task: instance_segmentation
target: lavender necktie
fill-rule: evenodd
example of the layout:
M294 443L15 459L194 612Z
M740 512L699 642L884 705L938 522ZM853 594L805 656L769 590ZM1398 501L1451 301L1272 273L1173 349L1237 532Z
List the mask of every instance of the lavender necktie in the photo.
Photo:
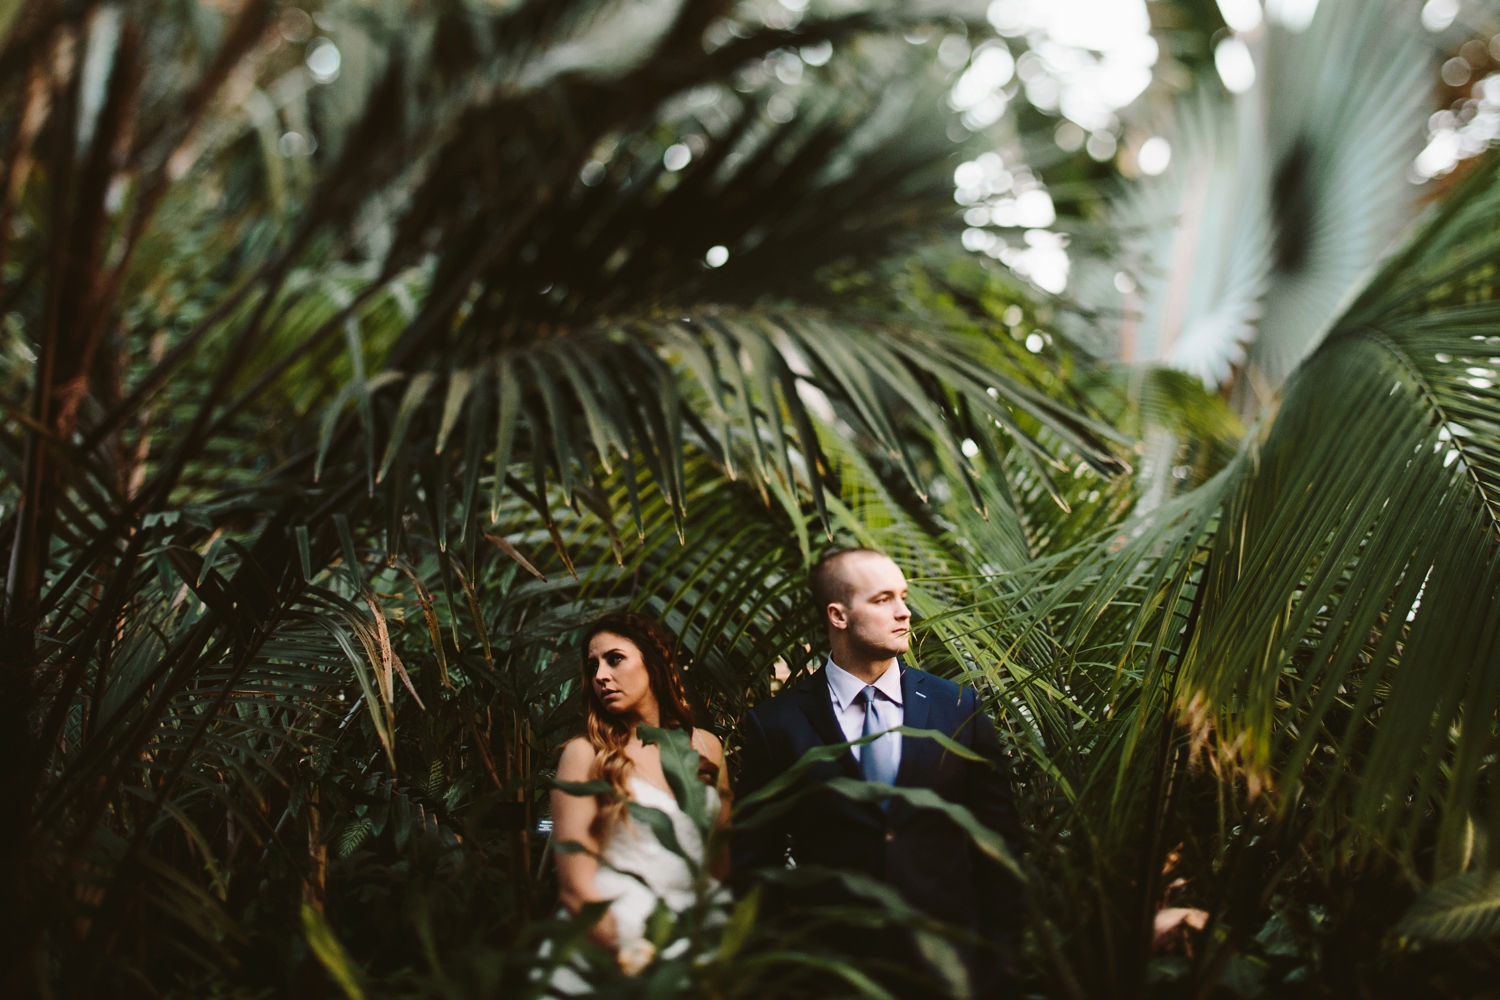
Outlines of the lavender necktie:
M861 762L864 780L894 785L897 775L895 756L898 745L896 737L885 737L865 745L861 751ZM862 735L867 737L896 727L882 722L878 717L876 688L868 684L859 694L865 705L865 714Z

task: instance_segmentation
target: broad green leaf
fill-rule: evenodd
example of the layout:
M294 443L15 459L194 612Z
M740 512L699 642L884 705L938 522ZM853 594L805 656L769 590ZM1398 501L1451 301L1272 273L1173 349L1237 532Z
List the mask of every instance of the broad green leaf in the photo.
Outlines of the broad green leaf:
M700 865L700 859L694 858L681 846L670 818L664 811L643 805L632 800L626 803L630 819L643 824L649 828L659 843L669 851L683 859L691 871L696 872Z
M754 793L736 800L736 812L751 809L769 801L795 785L814 767L819 764L837 760L855 746L862 746L880 738L882 733L847 742L815 746L806 751L795 763ZM948 752L972 762L990 764L983 757L939 731L901 726L891 731L912 739L931 739Z
M758 885L736 903L722 932L717 955L719 961L729 961L739 952L748 939L754 927L758 911L761 891Z
M911 931L924 958L943 978L950 995L961 998L971 996L968 970L957 947L943 935L944 928L939 920L911 905L887 883L859 872L810 866L761 873L767 882L805 890L831 882L838 883L847 893L877 905L891 924L904 927ZM757 894L761 888L758 884L753 892Z
M895 1000L894 996L865 974L848 962L826 956L790 950L778 950L746 960L746 965L799 965L836 975L855 988L860 996L873 1000Z
M344 993L348 1000L365 1000L366 994L361 982L361 976L352 959L337 938L320 912L310 904L304 902L301 909L304 932L310 949Z
M917 808L942 812L965 832L973 843L986 855L1006 868L1015 878L1024 882L1027 877L999 834L980 823L966 807L949 801L930 789L898 787L876 782L865 782L839 775L825 783L828 787L856 801L874 803L889 798L898 798Z
M682 810L704 834L711 828L716 817L707 812L707 787L698 777L700 754L692 745L690 731L683 729L663 729L642 725L636 731L643 745L658 745L661 765L668 784Z
M1470 871L1435 884L1416 899L1393 929L1402 936L1431 941L1454 944L1500 935L1500 875L1494 872Z

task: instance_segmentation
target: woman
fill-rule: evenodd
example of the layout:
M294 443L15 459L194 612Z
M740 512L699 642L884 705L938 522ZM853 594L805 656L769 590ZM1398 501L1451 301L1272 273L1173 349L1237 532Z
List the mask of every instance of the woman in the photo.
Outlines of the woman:
M644 937L645 924L660 898L674 913L688 908L697 897L691 869L684 859L661 844L646 825L629 819L627 800L660 810L671 819L680 848L702 867L705 848L697 826L681 811L664 775L658 745L644 745L637 734L637 726L687 730L700 759L699 778L708 784L708 809L717 811L716 829L728 823L729 793L721 743L714 735L696 727L672 653L673 639L660 623L636 613L616 613L601 618L584 633L581 691L586 710L586 733L564 745L557 773L560 782L607 781L614 794L589 797L553 791L551 805L554 843L575 842L587 850L556 854L560 901L574 915L587 903L609 901L609 910L592 932L595 939L615 951L622 968L631 975L650 962L654 951ZM581 992L587 986L565 967L553 978L553 989L567 993ZM717 880L727 876L728 852L720 851L708 868Z

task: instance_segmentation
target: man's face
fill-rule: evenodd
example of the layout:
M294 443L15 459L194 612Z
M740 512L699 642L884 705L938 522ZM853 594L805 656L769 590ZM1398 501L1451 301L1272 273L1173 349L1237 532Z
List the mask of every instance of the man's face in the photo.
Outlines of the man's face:
M841 559L836 568L845 585L847 601L830 604L827 611L831 627L843 632L849 644L862 653L874 657L889 657L905 653L909 647L910 612L906 605L907 585L902 571L888 557L869 554L854 554Z

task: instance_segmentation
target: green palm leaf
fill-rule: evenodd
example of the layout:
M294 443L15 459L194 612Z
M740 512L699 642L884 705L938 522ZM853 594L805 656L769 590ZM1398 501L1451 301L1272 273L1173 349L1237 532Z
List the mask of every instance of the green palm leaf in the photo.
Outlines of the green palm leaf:
M1500 879L1492 873L1475 871L1462 874L1435 885L1419 896L1396 926L1394 931L1404 936L1435 942L1458 943L1500 934Z

